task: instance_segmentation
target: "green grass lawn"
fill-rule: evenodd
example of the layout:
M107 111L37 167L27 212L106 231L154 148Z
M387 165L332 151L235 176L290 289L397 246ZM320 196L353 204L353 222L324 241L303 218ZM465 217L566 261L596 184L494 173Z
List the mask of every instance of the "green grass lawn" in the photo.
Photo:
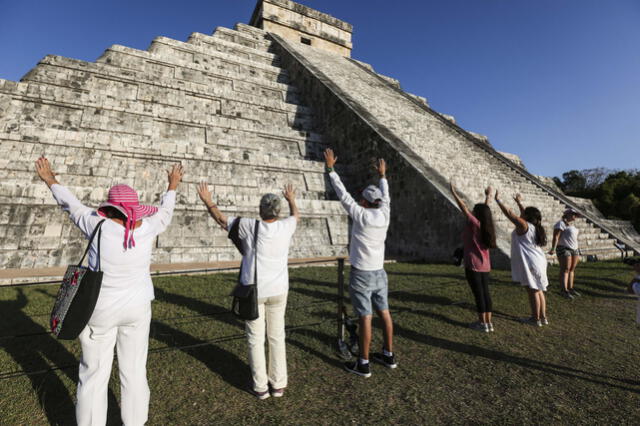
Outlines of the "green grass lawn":
M156 293L147 372L152 393L149 425L280 423L284 424L390 424L475 423L640 424L640 327L635 326L635 300L623 291L632 273L622 264L603 262L579 265L577 287L584 296L571 302L559 297L555 278L548 293L549 327L536 328L518 323L518 318L529 315L525 290L510 282L509 271L495 271L492 275L496 333L488 334L473 332L467 325L476 318L472 296L461 269L452 266L398 263L387 265L390 285L390 303L395 323L398 369L392 371L374 364L371 378L366 379L346 373L336 352L336 267L292 269L287 316L289 385L284 398L259 401L246 392L249 379L243 327L227 313L235 274L155 278ZM73 424L79 348L77 342L58 341L44 332L57 287L0 288L0 424ZM115 367L110 388L109 424L119 424L119 384ZM381 334L375 322L373 349L381 348ZM558 269L552 266L550 274L555 277Z

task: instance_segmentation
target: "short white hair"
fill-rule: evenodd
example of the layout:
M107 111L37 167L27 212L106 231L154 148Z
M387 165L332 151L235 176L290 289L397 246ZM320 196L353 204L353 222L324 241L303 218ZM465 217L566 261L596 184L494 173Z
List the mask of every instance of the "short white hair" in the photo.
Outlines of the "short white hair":
M260 216L264 219L270 219L278 217L281 209L281 201L280 197L272 193L267 194L263 195L260 201Z

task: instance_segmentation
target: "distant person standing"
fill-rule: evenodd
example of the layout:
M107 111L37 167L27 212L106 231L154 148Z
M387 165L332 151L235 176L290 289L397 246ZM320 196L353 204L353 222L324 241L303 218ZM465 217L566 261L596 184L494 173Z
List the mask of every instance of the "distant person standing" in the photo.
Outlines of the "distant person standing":
M388 185L386 178L386 162L380 158L375 166L380 178L378 185L370 185L362 191L360 201L356 202L346 189L334 169L337 158L331 149L327 149L324 154L326 163L326 170L340 202L352 220L349 256L351 267L349 290L352 306L359 318L360 333L359 340L360 355L357 361L345 363L345 370L364 377L370 377L369 354L372 334L371 323L374 309L383 322L384 345L382 352L373 354L374 360L389 368L397 368L393 348L393 325L388 306L388 279L384 267L385 242L390 220L390 201Z
M581 295L575 290L574 286L575 270L580 260L578 241L579 230L574 224L576 219L581 214L570 208L563 212L562 219L555 224L552 240L552 246L548 254L556 254L559 262L560 270L560 275L561 295L569 300Z
M496 191L495 200L506 217L514 224L515 228L512 233L511 248L511 261L512 279L527 288L531 310L531 317L522 321L535 327L549 324L546 314L546 299L544 293L548 287L547 268L546 256L542 248L547 242L546 234L543 226L540 210L534 207L522 207L522 197L518 193L514 198L520 210L520 216L516 215L512 210L505 206L500 199L498 191Z
M640 258L636 257L634 258L630 258L625 260L625 262L632 267L635 273L635 277L631 280L626 290L631 294L638 296L637 309L636 319L636 323L640 326Z
M251 392L260 400L270 397L282 397L288 382L285 337L285 315L289 286L288 257L291 240L296 229L300 214L295 199L295 190L290 184L284 187L284 196L289 205L290 216L280 219L281 199L277 194L266 194L262 196L259 206L260 220L246 218L226 217L213 202L207 184L203 182L196 188L209 213L220 226L231 233L232 229L237 227L237 234L243 248L243 254L240 279L242 285L251 285L257 275L258 319L245 321L245 328L249 350L248 355L252 378ZM265 354L265 334L269 351L268 364ZM257 230L257 241L254 240Z
M469 325L473 330L484 332L494 332L494 327L492 321L492 301L489 289L489 274L491 270L490 249L496 247L496 241L495 228L489 203L493 195L493 189L489 186L485 191L485 202L474 205L473 212L469 211L466 205L457 193L455 186L451 181L450 188L453 196L466 219L465 226L462 236L463 244L465 275L475 298L478 315L478 321Z

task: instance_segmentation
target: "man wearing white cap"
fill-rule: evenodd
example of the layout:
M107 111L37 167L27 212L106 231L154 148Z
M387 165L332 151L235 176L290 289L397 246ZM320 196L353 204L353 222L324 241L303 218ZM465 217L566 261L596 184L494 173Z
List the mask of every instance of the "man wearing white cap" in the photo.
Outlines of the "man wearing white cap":
M384 346L382 352L373 354L373 359L388 368L397 368L393 351L393 323L388 307L388 281L386 273L383 268L386 236L390 221L390 200L384 159L379 159L376 166L380 178L378 186L370 185L362 192L360 201L356 202L346 190L334 168L337 158L331 149L327 149L324 154L326 163L326 169L338 198L352 220L352 225L349 254L351 266L349 289L352 306L359 317L360 333L359 343L360 355L358 361L345 363L345 370L364 377L370 377L369 352L371 341L371 322L374 309L383 322Z

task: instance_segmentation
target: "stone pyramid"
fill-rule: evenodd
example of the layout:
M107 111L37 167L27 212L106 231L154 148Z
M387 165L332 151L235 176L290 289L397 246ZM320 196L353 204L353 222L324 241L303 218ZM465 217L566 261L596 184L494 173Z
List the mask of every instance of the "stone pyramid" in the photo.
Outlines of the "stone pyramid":
M461 218L445 184L453 177L469 203L482 199L482 188L488 184L524 194L526 203L540 208L549 228L567 205L581 210L577 204L496 150L483 138L458 127L452 119L431 109L424 98L404 92L396 80L376 73L370 65L350 59L352 25L288 0L260 0L248 25L238 24L235 29L217 28L212 36L194 33L184 42L158 36L145 51L114 45L94 63L49 55L18 82L0 80L0 143L4 154L0 160L0 270L60 267L77 260L84 245L81 235L54 204L47 188L34 177L33 163L40 154L48 155L63 182L87 205L96 206L105 199L109 186L125 182L138 190L144 203L156 203L166 185L164 171L169 164L181 161L188 169L171 227L158 238L153 260L155 264L211 263L239 258L224 233L209 219L195 192L195 182L209 181L219 205L230 215L255 216L261 194L280 191L285 182L298 187L302 220L292 246L291 258L314 258L345 255L348 242L348 221L325 179L321 151L331 144L339 153L346 184L354 192L371 181L371 160L384 156L391 165L390 181L394 216L388 238L389 256L445 262L459 242ZM584 210L585 218L580 220L582 253L608 258L622 253L613 243L627 244L622 250L639 250L640 237ZM509 253L509 225L495 213L500 239L495 261L504 265Z

